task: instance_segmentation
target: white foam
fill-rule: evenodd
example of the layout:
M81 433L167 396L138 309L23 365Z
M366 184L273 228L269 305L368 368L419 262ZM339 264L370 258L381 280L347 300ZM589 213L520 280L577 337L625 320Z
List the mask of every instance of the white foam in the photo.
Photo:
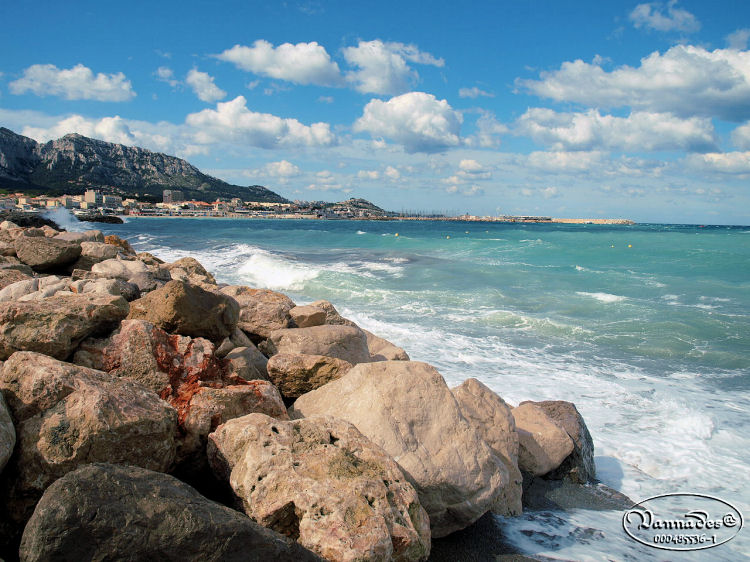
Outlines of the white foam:
M356 234L361 235L366 234L366 232L361 230L358 230L356 233Z
M611 303L626 301L626 297L607 293L599 292L575 292L579 295L593 298L601 302L606 303Z
M308 264L296 263L261 250L256 250L238 270L239 277L252 286L276 290L302 291L307 282L317 277L321 273L320 269L312 267Z

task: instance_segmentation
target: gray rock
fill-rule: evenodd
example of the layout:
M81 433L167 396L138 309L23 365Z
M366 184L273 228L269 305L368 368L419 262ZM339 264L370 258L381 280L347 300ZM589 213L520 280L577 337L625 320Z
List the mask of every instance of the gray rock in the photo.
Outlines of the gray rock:
M18 258L36 271L46 271L58 268L62 268L75 262L81 254L81 247L79 243L69 242L55 238L20 236L15 240L14 245Z
M86 242L91 242L104 243L104 236L100 230L93 229L79 232L65 231L67 232L61 232L55 235L55 238L62 240L81 243Z
M228 372L246 380L268 379L268 375L267 366L268 360L250 341L250 345L246 347L237 347L231 350L225 357Z
M3 393L0 391L0 474L10 458L15 446L16 436L14 425L10 413L3 397Z
M299 545L255 523L242 514L204 498L192 488L171 476L135 467L96 463L85 466L64 476L46 490L24 532L19 556L23 562L61 560L113 560L136 561L144 560L187 561L241 561L262 562L311 561L320 559Z

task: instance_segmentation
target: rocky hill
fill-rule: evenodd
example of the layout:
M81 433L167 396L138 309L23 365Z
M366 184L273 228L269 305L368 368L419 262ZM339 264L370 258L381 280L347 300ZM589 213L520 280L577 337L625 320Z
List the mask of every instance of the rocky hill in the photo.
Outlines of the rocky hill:
M57 195L65 193L79 194L88 189L100 189L105 192L125 196L150 196L160 200L164 189L174 189L183 191L187 199L211 201L219 197L238 197L244 200L285 203L286 199L262 186L255 185L246 187L233 185L203 173L186 161L176 157L150 151L142 148L110 143L73 134L43 144L0 127L0 188L13 191L27 191Z

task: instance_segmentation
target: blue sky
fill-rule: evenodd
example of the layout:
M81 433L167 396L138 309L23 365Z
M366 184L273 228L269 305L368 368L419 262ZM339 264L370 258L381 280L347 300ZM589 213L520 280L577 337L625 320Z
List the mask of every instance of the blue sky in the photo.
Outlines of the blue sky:
M591 2L587 1L481 2L206 2L14 2L3 7L5 25L0 41L0 125L44 142L71 132L182 156L206 172L239 185L262 184L291 199L328 200L364 197L388 209L487 214L533 214L566 217L623 217L645 222L666 222L750 224L750 3L743 1Z

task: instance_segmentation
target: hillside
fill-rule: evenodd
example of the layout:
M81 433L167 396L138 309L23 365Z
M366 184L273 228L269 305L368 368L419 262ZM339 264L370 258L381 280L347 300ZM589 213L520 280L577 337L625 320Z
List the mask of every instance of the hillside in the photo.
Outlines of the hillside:
M99 189L104 192L124 196L146 196L160 200L164 189L183 190L186 199L212 201L219 197L228 198L238 197L247 201L286 203L286 199L262 186L255 185L246 187L233 185L203 173L183 159L139 148L106 142L71 133L48 143L39 143L5 128L0 128L0 188L10 191L25 191L53 195L82 193L87 189Z

